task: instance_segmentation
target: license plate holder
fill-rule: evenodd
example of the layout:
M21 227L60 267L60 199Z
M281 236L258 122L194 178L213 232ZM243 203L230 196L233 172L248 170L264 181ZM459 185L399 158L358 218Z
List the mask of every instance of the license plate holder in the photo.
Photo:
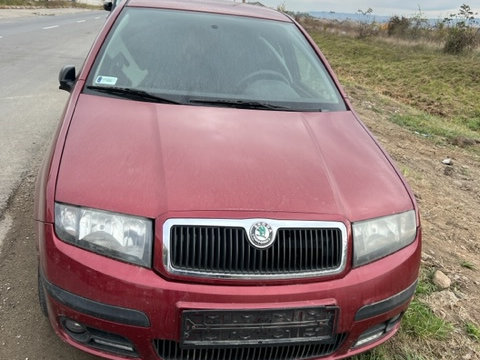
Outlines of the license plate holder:
M337 315L339 310L336 306L277 309L231 310L183 310L182 315L181 340L180 344L181 348L204 347L250 346L261 345L281 345L309 343L313 342L320 343L330 343L334 342Z

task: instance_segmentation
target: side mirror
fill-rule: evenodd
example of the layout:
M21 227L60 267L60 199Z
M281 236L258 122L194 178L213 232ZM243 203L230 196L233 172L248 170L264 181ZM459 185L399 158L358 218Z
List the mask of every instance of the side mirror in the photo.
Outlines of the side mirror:
M112 11L113 5L112 1L106 1L108 2L104 2L103 5L104 10L108 11Z
M76 79L76 73L75 66L71 65L66 65L60 70L59 77L59 85L60 83L59 89L64 90L71 92L72 89Z

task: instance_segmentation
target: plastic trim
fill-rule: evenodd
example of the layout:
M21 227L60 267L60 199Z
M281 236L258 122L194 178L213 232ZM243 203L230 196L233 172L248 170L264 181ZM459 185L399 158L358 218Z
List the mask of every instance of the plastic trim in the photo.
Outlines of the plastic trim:
M386 313L405 303L414 295L417 285L418 279L413 284L403 291L387 299L374 303L364 306L358 310L355 316L355 321L358 321L370 318L379 315Z
M150 321L146 314L140 311L101 303L76 295L60 288L48 282L41 273L41 280L45 288L50 296L57 301L70 308L81 313L105 320L133 326L146 327L150 327Z

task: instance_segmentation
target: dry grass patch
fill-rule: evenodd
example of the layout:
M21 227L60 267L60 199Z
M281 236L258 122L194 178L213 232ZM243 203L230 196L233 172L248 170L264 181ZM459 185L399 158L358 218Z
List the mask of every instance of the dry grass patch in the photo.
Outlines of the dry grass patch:
M378 94L382 94L418 110L418 114L410 114L406 117L400 114L391 118L395 122L421 133L442 136L449 138L462 137L480 141L480 52L457 56L444 54L441 49L419 45L411 45L384 41L380 38L356 39L352 37L314 30L311 34L326 56L342 82L349 87L362 86Z

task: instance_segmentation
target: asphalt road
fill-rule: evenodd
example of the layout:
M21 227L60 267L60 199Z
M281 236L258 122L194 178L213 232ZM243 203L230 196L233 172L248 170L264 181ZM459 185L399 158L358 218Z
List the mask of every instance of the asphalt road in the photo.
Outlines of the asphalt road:
M70 64L80 67L95 37L105 20L106 11L91 11L57 16L34 16L22 18L0 18L0 197L0 221L9 198L22 180L38 163L55 128L68 96L66 92L58 90L58 72L63 65ZM2 234L12 221L5 218L0 228L0 249L2 240Z
M51 16L33 16L26 18L0 17L0 241L0 360L63 360L90 360L95 359L63 343L56 337L47 320L41 313L37 303L36 274L37 263L34 244L33 197L35 176L68 98L68 93L58 90L58 72L64 64L73 64L79 69L106 17L106 11L91 11L74 14Z

